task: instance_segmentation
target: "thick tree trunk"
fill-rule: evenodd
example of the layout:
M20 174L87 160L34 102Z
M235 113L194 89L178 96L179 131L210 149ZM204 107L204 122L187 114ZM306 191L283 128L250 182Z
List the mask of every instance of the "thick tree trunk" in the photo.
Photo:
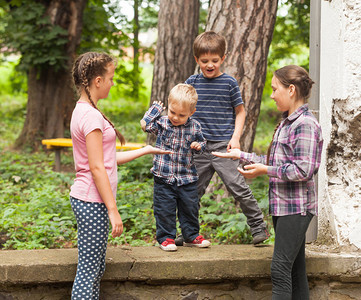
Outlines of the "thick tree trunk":
M237 79L245 105L246 113L245 129L241 138L241 150L248 151L252 150L260 108L263 90L266 76L267 58L276 18L277 6L277 0L213 0L211 3L207 23L206 30L212 30L224 36L227 42L227 53L226 58L223 64L223 71Z
M15 144L18 148L26 146L36 149L40 144L42 138L49 138L64 137L64 131L69 125L72 110L75 103L74 91L72 86L71 71L71 66L76 54L76 49L80 42L82 27L82 17L86 2L86 0L53 0L45 2L47 6L46 13L50 18L52 23L60 26L68 31L68 42L64 50L64 54L68 59L65 68L56 71L53 66L40 70L33 68L28 72L28 94L27 113L23 129Z
M168 101L167 100L169 92L176 84L184 82L188 77L194 73L195 61L193 56L192 45L194 40L198 33L199 12L200 0L186 0L182 1L174 0L161 0L158 18L158 36L155 57L150 105L155 101L162 101L167 108ZM148 135L148 143L153 143L155 139L153 135Z
M166 106L169 90L177 84L184 82L189 76L193 74L195 66L195 61L193 56L192 47L193 42L198 33L199 7L199 0L186 0L182 1L172 0L160 0L160 9L158 19L158 37L155 56L151 98L151 103L154 101L162 101Z

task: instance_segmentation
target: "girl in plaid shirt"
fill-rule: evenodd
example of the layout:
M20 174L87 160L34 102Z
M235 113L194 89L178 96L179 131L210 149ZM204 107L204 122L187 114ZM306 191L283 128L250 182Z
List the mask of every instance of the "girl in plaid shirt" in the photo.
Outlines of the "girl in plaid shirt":
M272 81L272 93L271 97L275 102L278 110L283 112L283 118L275 130L272 142L266 156L258 156L254 153L246 153L234 148L228 153L222 153L214 152L213 154L220 157L239 158L241 163L238 169L245 178L254 178L261 175L269 175L269 209L272 216L275 232L275 239L274 252L271 266L272 290L272 299L309 299L309 291L305 263L305 235L309 224L313 216L317 214L318 202L315 187L314 177L317 173L320 165L323 142L321 128L316 119L309 110L307 100L309 98L313 82L306 71L299 66L289 65L275 71Z

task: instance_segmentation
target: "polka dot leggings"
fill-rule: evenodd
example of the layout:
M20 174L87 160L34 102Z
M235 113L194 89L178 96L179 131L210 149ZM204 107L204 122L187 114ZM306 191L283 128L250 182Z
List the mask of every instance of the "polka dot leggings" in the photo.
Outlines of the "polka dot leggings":
M72 290L72 300L78 299L91 300L95 300L99 299L100 286L100 282L105 270L105 260L109 228L109 222L107 209L104 203L85 202L72 197L70 197L71 205L76 218L78 230L78 262L77 271Z

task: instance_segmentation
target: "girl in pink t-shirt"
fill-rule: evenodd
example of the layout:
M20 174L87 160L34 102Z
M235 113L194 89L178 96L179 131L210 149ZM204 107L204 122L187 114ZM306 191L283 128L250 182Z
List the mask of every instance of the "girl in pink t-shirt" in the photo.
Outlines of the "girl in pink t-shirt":
M141 149L116 153L116 136L124 144L124 138L105 115L101 113L97 107L98 100L107 98L110 88L114 85L113 80L115 65L113 58L106 54L93 52L89 52L79 56L73 67L73 76L74 82L80 93L80 97L73 112L70 126L73 145L73 153L76 172L76 177L71 188L70 197L72 207L77 221L78 231L78 267L72 291L72 299L99 299L100 280L105 270L105 259L109 228L109 219L111 224L113 237L120 236L123 231L123 223L116 205L117 171L117 164L122 164L146 154L165 154L171 152L160 150L149 145Z

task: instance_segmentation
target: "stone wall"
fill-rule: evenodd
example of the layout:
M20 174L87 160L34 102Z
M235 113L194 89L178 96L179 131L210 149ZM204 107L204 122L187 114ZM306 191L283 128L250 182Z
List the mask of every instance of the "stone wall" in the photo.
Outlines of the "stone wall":
M101 300L146 300L150 299L181 300L242 300L271 299L270 265L273 251L273 246L256 247L249 245L222 245L203 249L180 247L176 253L166 253L157 247L109 248L107 255L107 267L101 286ZM77 249L0 251L0 300L57 300L70 299L71 288L76 269ZM306 253L307 270L309 277L311 299L324 300L344 300L361 299L361 259L360 252L350 253L341 253L329 248L308 245Z

